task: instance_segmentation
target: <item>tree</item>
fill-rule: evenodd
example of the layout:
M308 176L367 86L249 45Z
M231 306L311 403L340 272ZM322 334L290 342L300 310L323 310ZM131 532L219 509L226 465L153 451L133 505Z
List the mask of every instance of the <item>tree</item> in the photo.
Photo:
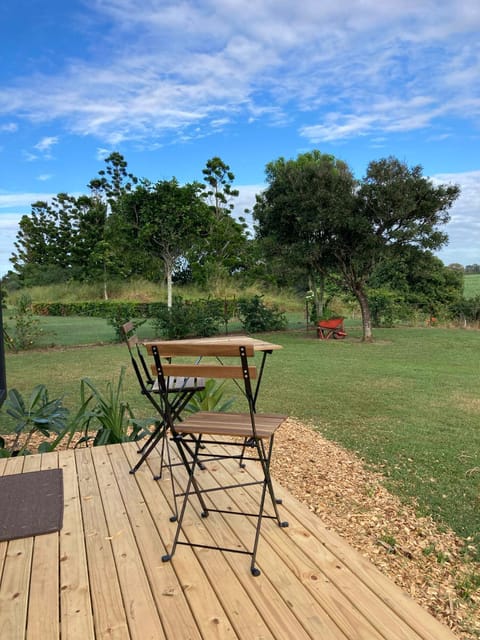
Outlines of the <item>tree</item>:
M463 288L463 271L444 265L440 259L428 251L424 251L414 246L408 246L401 254L389 260L385 259L377 267L369 279L369 301L371 297L371 288L387 288L401 297L402 304L431 316L438 316L447 312L456 306L462 298Z
M315 269L329 277L336 278L358 301L362 314L363 340L372 341L372 323L368 300L368 281L375 268L384 260L389 260L413 246L423 250L436 250L446 242L447 236L437 228L449 220L449 209L459 194L458 186L434 186L431 181L423 177L420 165L412 168L392 157L370 163L365 177L358 185L346 164L315 150L289 161L282 159L267 165L268 188L258 199L254 211L260 236L268 240L271 246L280 246L285 258L297 264L303 264L307 273Z
M299 155L295 160L279 159L266 165L267 189L258 196L253 215L256 225L256 233L271 266L277 263L282 270L302 270L307 281L304 289L313 290L317 315L321 315L323 308L325 280L337 266L331 245L335 239L335 229L348 219L354 203L355 180L347 165L333 156L314 151Z
M56 195L50 203L42 201L32 204L31 214L23 216L20 221L15 245L16 251L11 258L12 263L25 284L42 284L76 278L88 279L95 276L94 269L90 258L102 236L105 219L105 207L101 206L98 201L87 196L74 197L64 192Z
M207 161L206 166L202 171L206 185L202 189L202 197L210 208L210 226L200 244L193 247L189 253L190 265L197 280L203 280L204 285L215 276L230 275L245 268L248 261L248 240L246 232L247 226L245 221L241 216L237 222L232 215L235 207L234 200L239 194L238 190L233 188L234 175L229 166L218 157L213 157Z
M362 312L363 338L369 342L372 338L370 313L366 288L369 277L375 267L383 261L403 254L413 246L424 252L439 249L447 242L448 236L438 228L450 219L449 210L461 191L457 185L435 185L422 175L422 167L418 165L410 168L406 164L393 157L377 161L372 161L356 195L356 204L352 217L354 245L347 236L347 243L339 243L337 255L341 274L346 285L358 300Z
M208 231L210 224L210 211L201 197L201 184L193 183L180 186L176 178L166 181L162 181L152 184L148 181L143 181L133 190L122 194L115 206L114 212L120 232L118 237L123 239L123 254L126 261L133 267L144 268L149 261L155 265L159 259L163 264L165 279L167 283L167 291L168 307L172 306L172 276L177 260L187 252L194 242Z
M138 178L127 171L128 164L123 155L118 152L113 152L105 159L106 169L98 171L99 177L91 180L88 186L92 192L93 196L106 201L111 207L125 193L130 192L134 185L138 185Z

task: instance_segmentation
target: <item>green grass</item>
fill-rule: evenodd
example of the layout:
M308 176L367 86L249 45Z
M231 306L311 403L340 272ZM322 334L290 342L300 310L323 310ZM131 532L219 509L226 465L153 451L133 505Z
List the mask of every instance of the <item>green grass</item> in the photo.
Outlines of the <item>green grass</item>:
M479 331L457 329L402 328L375 330L375 344L360 343L360 328L346 325L350 336L344 341L319 341L312 329L307 333L304 329L265 335L266 339L282 344L284 348L270 356L259 401L259 410L281 412L312 422L325 436L356 452L383 473L390 488L405 499L416 499L422 513L429 513L447 524L465 538L470 537L480 547L480 454ZM102 345L31 351L7 355L8 386L26 393L37 383L46 383L52 397L65 394L65 404L73 408L78 401L80 381L85 375L101 386L119 374L121 366L127 366L126 395L136 413L143 416L151 415L150 404L138 393L125 346L111 343L114 331L100 320L63 318L47 320L56 322L56 342L64 340L65 344L106 342ZM153 327L145 325L140 328L140 337L153 337ZM8 421L2 417L3 428L8 429Z
M476 296L480 296L480 274L469 274L464 277L464 296L467 298L471 298Z

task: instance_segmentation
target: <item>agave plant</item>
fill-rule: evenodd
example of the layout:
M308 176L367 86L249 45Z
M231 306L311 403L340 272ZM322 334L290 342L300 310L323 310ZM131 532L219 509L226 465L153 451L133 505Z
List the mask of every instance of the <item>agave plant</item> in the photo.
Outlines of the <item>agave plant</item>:
M219 383L212 379L206 381L204 390L196 392L185 408L187 413L194 413L200 411L205 411L226 412L232 406L235 401L235 398L224 399L225 390L224 388L225 382Z
M68 430L68 420L69 412L68 408L64 407L62 398L57 398L53 400L49 400L48 392L45 386L41 384L34 387L29 397L25 399L15 387L9 391L5 405L6 413L17 422L14 428L15 438L10 448L6 450L4 438L0 439L0 456L5 457L12 454L21 455L28 453L28 446L33 434L40 433L48 439L53 432L59 437ZM23 434L26 434L22 444L20 444Z
M88 432L92 425L97 429L93 441L93 446L119 443L133 440L137 440L146 434L145 421L136 421L128 403L124 401L122 391L125 372L126 368L122 367L118 381L107 382L106 392L102 393L89 378L82 379L80 392L82 405L85 408L81 416L84 424L85 434L83 441L90 439Z

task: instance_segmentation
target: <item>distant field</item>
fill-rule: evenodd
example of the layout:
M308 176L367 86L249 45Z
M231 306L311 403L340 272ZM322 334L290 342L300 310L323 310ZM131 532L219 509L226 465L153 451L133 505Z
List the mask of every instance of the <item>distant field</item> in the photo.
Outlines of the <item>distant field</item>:
M480 296L480 274L469 274L464 277L464 294L466 298L472 298L470 297Z

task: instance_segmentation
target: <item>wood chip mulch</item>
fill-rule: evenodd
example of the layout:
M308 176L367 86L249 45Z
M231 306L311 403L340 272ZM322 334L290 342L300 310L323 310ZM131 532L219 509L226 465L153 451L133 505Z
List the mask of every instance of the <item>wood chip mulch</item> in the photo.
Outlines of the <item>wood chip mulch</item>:
M465 562L465 542L453 532L439 527L430 517L417 517L414 506L406 505L384 488L381 474L368 469L360 458L325 438L311 426L294 419L289 419L277 433L272 471L275 478L299 500L320 517L325 525L336 532L433 615L452 630L460 639L480 639L480 564L472 561Z
M324 524L336 532L433 615L452 630L461 640L478 640L480 636L480 564L472 561L465 562L465 542L452 531L441 528L430 518L416 516L415 505L406 505L384 488L382 475L369 469L359 457L323 437L314 427L290 418L277 433L272 470L274 477L300 501L321 518ZM41 438L35 437L29 444L30 451L34 453Z

